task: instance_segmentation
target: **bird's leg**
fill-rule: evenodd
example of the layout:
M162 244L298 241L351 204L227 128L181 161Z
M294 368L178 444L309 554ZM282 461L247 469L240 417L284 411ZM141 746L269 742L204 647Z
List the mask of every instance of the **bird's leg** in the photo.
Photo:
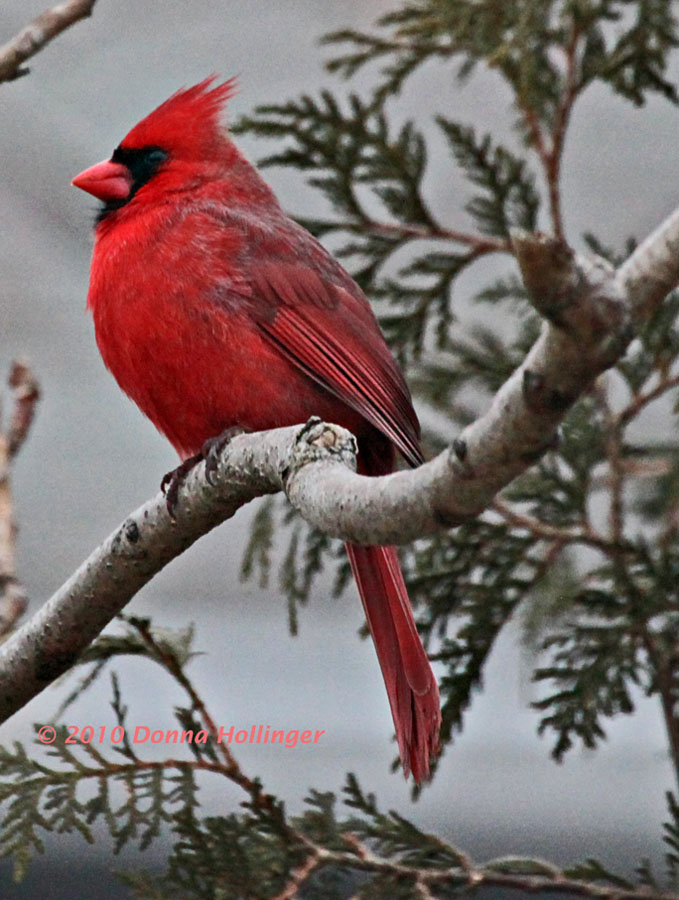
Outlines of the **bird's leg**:
M205 461L205 477L209 484L214 485L214 475L218 467L219 456L224 447L236 436L245 432L241 426L237 425L224 430L219 436L206 440L199 453L187 458L175 469L165 474L161 482L161 490L165 494L168 513L174 520L177 506L179 489L188 474L198 463Z

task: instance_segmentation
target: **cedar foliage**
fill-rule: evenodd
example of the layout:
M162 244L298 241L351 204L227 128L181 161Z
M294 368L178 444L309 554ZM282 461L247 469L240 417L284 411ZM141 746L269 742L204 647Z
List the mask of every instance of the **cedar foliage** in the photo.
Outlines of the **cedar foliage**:
M639 107L654 93L677 105L679 95L665 73L679 36L671 2L649 0L408 0L365 33L346 29L323 38L331 53L328 69L346 82L369 73L372 87L366 94L328 91L258 108L232 129L272 140L274 149L260 164L298 169L327 200L327 216L301 222L331 245L373 301L420 405L459 428L470 422L523 358L538 330L511 254L510 230L539 228L581 243L617 264L634 246L609 251L593 236L568 235L562 217L560 180L564 141L573 108L586 88L597 82ZM623 361L574 406L564 425L560 445L506 490L493 508L473 523L417 542L402 555L422 634L439 667L445 744L462 728L495 640L508 621L520 612L535 653L537 731L549 735L557 761L578 744L594 749L605 736L607 719L632 712L639 692L659 698L675 772L679 778L679 447L674 426L679 404L677 295L673 295L644 329ZM127 618L122 633L99 639L82 661L91 668L67 702L75 700L120 655L139 653L163 668L187 692L187 705L175 711L180 728L208 729L209 738L180 757L158 762L143 760L124 740L107 754L93 744L71 747L62 729L48 751L0 750L1 851L13 854L18 877L41 844L41 831L78 832L91 841L93 822L104 820L118 850L131 840L145 847L167 828L175 842L164 876L126 875L136 898L169 898L447 898L472 884L567 890L573 880L582 894L676 890L679 871L679 804L667 793L666 872L658 873L642 860L634 876L612 873L594 859L564 871L541 860L505 858L477 866L460 851L380 806L349 774L341 802L334 795L311 791L303 815L294 818L214 740L208 713L186 671L192 656L192 635L160 632L147 621ZM333 565L339 592L348 581L348 568L338 543L314 531L275 498L261 503L242 570L267 581L274 541L289 541L278 579L289 603L291 632L321 570ZM432 61L462 82L490 68L510 91L514 146L434 108L422 110L423 121L394 125L400 92L421 66ZM434 214L425 183L429 145L418 128L434 122L451 170L467 180L466 230L451 229ZM501 259L505 272L477 289L472 303L497 310L502 327L487 325L463 333L455 323L457 278L492 255ZM246 791L242 811L201 819L196 779L202 772L229 779ZM667 411L668 433L657 441L638 424L651 403ZM424 444L432 452L448 443L452 433L428 427ZM113 677L113 720L124 727L126 707Z

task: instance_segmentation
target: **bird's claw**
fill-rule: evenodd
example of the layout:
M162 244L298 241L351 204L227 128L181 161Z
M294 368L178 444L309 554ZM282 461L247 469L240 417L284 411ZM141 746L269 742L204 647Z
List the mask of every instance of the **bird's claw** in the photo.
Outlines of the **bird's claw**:
M176 512L178 501L178 495L179 489L189 473L203 458L202 453L186 459L176 468L163 476L160 487L166 498L166 505L168 513L174 521L176 518Z
M166 498L166 504L169 515L175 521L179 490L190 471L201 461L205 460L205 477L210 485L215 486L214 477L217 471L221 452L235 436L244 433L244 429L238 425L227 429L218 436L205 441L199 453L186 459L175 469L165 474L162 479L160 487Z
M209 484L215 486L215 475L218 469L220 454L233 438L244 433L244 429L240 426L236 425L227 429L216 437L207 440L203 445L201 449L201 456L205 461L205 477Z

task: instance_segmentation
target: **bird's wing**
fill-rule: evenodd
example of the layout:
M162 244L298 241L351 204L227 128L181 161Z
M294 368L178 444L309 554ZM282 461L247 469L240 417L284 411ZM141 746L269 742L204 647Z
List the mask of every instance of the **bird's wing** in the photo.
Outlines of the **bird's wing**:
M419 425L405 381L385 342L367 301L358 288L343 272L342 283L326 278L303 260L274 260L260 260L250 273L258 325L266 335L297 367L360 414L390 439L411 465L418 465L423 460L419 446Z
M420 428L406 382L385 341L369 303L358 286L330 254L304 229L278 211L269 219L267 210L259 215L251 210L243 211L225 204L209 204L195 211L219 223L222 262L228 260L228 276L221 291L220 302L233 307L236 295L263 334L300 370L360 414L393 442L410 465L416 466L423 461L419 443Z

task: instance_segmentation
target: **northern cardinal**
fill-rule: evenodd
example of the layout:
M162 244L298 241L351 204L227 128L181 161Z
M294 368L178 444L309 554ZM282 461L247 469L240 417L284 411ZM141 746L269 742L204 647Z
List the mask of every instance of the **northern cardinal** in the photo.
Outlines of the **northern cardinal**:
M219 122L222 108L235 89L233 79L215 87L214 76L176 93L129 131L109 159L81 172L72 183L104 202L97 217L88 301L102 358L120 385L185 460L201 455L208 441L233 429L255 431L302 423L313 414L349 429L358 439L360 473L378 476L393 471L396 447L412 467L422 462L418 422L405 381L386 344L368 302L356 283L316 240L283 212L271 189L235 146ZM431 757L439 751L440 707L437 684L416 628L395 548L346 545L387 688L404 773L420 782L428 777Z

